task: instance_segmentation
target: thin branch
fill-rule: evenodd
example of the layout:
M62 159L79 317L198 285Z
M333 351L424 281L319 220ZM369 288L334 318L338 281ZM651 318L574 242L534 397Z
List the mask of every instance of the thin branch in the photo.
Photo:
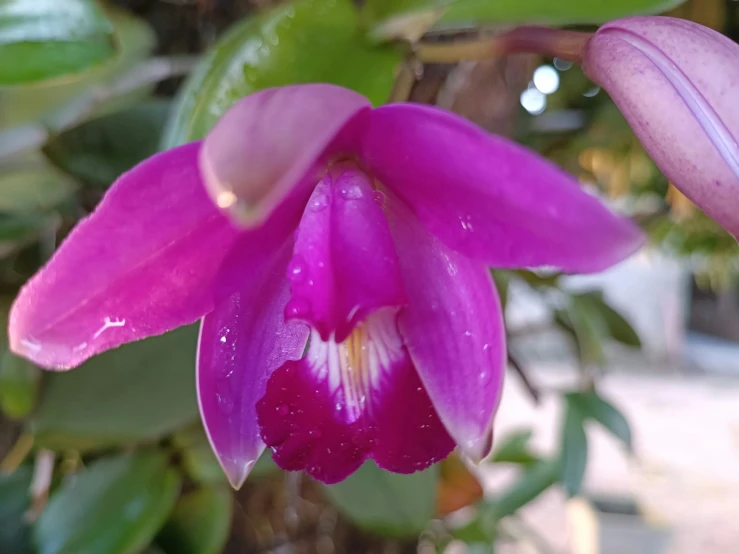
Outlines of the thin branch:
M186 75L192 70L198 60L196 56L153 57L128 71L112 82L104 84L73 100L52 113L42 121L29 123L13 127L0 133L0 162L28 149L41 148L53 136L79 125L93 116L99 107L112 99L134 91L147 85L154 84L170 78Z
M473 39L431 42L422 41L416 46L415 53L420 61L428 63L456 63L466 60L481 60L514 53L535 53L550 56L577 63L581 62L585 46L593 33L570 31L537 27L521 27L504 34Z
M508 356L508 362L518 374L521 380L532 399L535 405L539 406L541 399L541 394L536 386L532 382L527 375L523 367L514 356L509 353Z
M10 473L19 467L31 450L33 446L34 440L32 435L24 433L19 438L5 457L0 464L0 473Z

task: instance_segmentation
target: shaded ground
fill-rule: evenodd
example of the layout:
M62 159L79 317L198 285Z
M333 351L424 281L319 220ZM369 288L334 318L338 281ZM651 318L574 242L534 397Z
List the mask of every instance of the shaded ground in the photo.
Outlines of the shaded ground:
M639 371L613 375L603 379L600 391L621 408L632 423L636 452L635 459L629 460L619 443L595 425L588 429L590 440L589 460L584 488L590 494L634 498L646 514L648 521L657 528L668 530L671 536L667 554L723 554L739 550L739 528L736 524L739 504L739 378L669 375L670 371L660 371L644 367ZM545 450L554 449L562 407L551 397L538 408L533 407L516 379L512 375L507 384L496 425L496 435L503 436L507 430L533 425L535 444ZM552 490L524 510L524 517L550 544L556 553L573 553L573 534L568 521L566 499L561 492ZM542 386L562 386L574 381L575 374L561 366L545 366L541 363L532 373L533 378ZM485 470L487 487L493 492L507 476L494 468Z

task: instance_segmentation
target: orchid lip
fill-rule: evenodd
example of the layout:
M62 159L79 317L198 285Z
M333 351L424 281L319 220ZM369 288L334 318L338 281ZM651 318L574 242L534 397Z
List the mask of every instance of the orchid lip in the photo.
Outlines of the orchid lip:
M705 131L709 139L734 174L739 178L739 145L721 118L693 83L691 79L678 67L670 59L660 48L632 31L615 27L603 29L599 34L613 34L636 49L653 63L670 83Z

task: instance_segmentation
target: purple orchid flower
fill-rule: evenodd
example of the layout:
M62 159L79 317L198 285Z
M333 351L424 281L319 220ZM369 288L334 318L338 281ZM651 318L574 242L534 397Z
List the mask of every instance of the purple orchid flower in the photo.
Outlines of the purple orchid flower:
M198 396L204 424L215 452L234 487L241 485L266 444L283 469L303 470L325 483L339 482L371 457L382 468L401 473L414 472L446 457L456 444L472 460L481 460L490 450L492 419L498 404L506 358L505 335L500 304L488 267L507 268L554 266L570 272L597 272L625 258L642 244L642 234L630 221L614 216L564 172L516 144L486 133L456 116L426 105L398 104L372 109L365 97L333 85L313 84L265 90L237 102L206 139L156 155L120 177L94 212L77 226L50 261L22 290L9 317L11 349L47 368L67 369L102 351L202 319L197 365ZM241 224L236 226L215 204L227 209Z
M689 21L665 17L635 17L615 21L600 28L588 44L583 57L583 67L586 73L610 94L655 162L675 186L736 237L739 231L739 45L717 32Z

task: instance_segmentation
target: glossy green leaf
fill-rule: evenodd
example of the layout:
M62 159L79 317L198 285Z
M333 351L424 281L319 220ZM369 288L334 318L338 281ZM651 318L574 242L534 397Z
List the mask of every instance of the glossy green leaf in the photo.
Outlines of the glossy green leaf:
M132 554L141 550L151 541L171 513L180 488L180 478L175 470L169 467L166 455L156 452L142 452L101 459L74 475L68 476L60 487L52 495L34 528L33 538L39 554Z
M93 120L60 135L51 140L44 149L45 154L58 166L86 182L101 187L107 187L120 175L156 152L162 131L169 112L170 102L163 100L150 100L113 114Z
M454 0L441 20L445 23L459 22L474 23L520 23L567 24L602 23L618 18L637 15L662 13L684 2L685 0L549 0Z
M568 395L568 402L576 405L578 410L583 416L591 418L599 423L623 442L629 451L633 451L632 435L630 426L625 416L611 403L593 391L579 393L572 393Z
M378 38L397 38L418 39L426 29L437 23L443 26L476 26L488 24L533 23L550 24L603 23L613 19L632 15L661 13L684 2L686 0L561 0L557 1L549 0L367 0L364 5L364 15L372 24L371 34Z
M383 534L399 536L407 536L419 533L434 516L435 509L436 487L439 475L437 466L433 466L427 470L409 475L402 475L388 472L380 469L372 462L366 462L359 470L340 483L325 487L328 496L335 506L357 525L365 529Z
M568 495L573 496L578 493L584 476L587 462L587 452L588 446L587 437L584 426L584 416L581 412L576 402L571 401L567 396L567 400L561 442L561 482Z
M167 552L179 554L218 554L222 549L229 535L233 507L232 494L227 485L220 487L204 487L182 496L177 503L173 512L157 538L157 543Z
M64 449L73 448L85 450L158 439L198 419L198 411L194 382L195 356L197 329L193 327L184 327L164 335L125 345L91 359L72 372L47 374L42 397L30 423L39 444L52 449Z
M510 433L500 440L496 442L496 447L490 459L493 463L511 463L523 465L531 465L540 460L534 455L529 448L529 444L532 434L531 429L526 429Z
M30 528L24 517L30 506L30 489L32 478L32 468L25 466L21 466L12 473L8 474L0 474L0 552L11 554L25 554L31 552L30 533Z
M115 44L113 38L113 27L95 0L0 0L0 61L0 85L11 85L35 82L78 72L101 63L115 54Z
M0 358L0 408L4 414L13 419L21 419L28 415L35 407L41 370L26 360L6 351Z
M562 470L560 459L540 461L524 472L518 480L494 499L487 503L484 510L490 513L495 520L511 515L536 498L550 487L559 481Z
M385 102L390 96L401 55L394 47L371 45L360 30L356 13L351 0L299 0L237 23L218 43L183 86L163 140L163 147L167 148L202 138L227 109L238 99L261 89L298 83L317 82L332 83L353 89L365 95L376 105Z
M0 90L0 128L6 128L43 117L88 92L91 87L112 81L147 57L155 47L155 35L147 22L119 9L106 6L106 13L114 27L117 52L115 56L99 66L79 74L67 76L63 79L29 86L19 86ZM148 86L122 97L114 97L100 105L96 113L100 115L114 111L148 94L151 87Z

